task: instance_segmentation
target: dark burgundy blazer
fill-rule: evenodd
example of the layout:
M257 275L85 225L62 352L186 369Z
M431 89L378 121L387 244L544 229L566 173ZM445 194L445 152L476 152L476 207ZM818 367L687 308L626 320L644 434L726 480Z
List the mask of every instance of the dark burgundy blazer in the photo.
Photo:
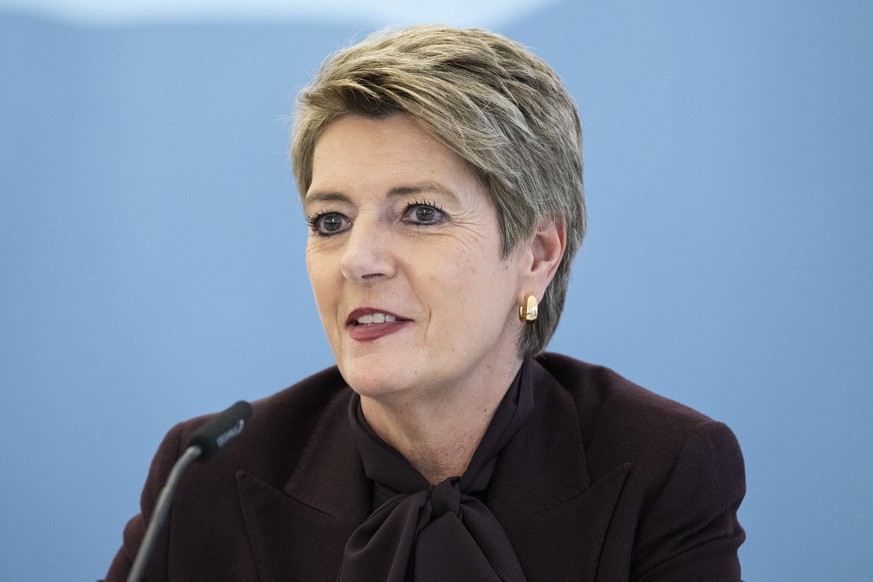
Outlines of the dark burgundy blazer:
M743 459L735 438L727 427L681 405L640 388L611 371L554 354L546 354L530 364L534 383L535 411L502 452L485 500L512 543L529 581L735 581L741 579L737 551L745 536L735 514L745 492ZM183 478L145 577L150 581L207 580L333 582L336 577L347 537L370 513L371 486L364 475L346 415L351 391L334 367L255 404L253 417L240 437L208 464L195 464ZM187 437L203 418L182 423L170 430L154 458L142 496L142 511L125 527L124 542L106 577L112 582L125 580L162 486Z

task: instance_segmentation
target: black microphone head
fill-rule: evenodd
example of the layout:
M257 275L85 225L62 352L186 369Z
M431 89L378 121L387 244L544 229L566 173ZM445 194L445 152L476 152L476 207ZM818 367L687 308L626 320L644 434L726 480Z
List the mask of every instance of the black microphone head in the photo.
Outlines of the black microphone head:
M253 413L250 403L243 401L239 401L227 409L207 420L191 434L186 444L186 449L192 446L197 446L202 450L197 460L202 462L210 460L226 442L240 433Z

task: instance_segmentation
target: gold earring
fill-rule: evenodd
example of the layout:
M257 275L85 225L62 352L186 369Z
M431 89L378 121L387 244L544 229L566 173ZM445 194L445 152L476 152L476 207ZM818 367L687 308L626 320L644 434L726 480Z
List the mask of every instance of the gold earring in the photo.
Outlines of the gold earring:
M526 295L524 303L519 308L519 320L525 323L532 323L537 319L538 313L538 303L536 297L531 294Z

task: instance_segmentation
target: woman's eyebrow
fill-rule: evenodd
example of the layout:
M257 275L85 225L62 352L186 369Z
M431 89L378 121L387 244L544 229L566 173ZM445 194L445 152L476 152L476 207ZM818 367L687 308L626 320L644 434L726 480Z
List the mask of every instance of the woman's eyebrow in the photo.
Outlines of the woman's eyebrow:
M387 199L396 198L428 192L432 192L439 193L449 198L454 202L458 202L458 196L452 189L448 188L437 182L429 181L411 184L396 186L389 189L386 195ZM303 202L304 208L309 205L320 202L335 202L352 203L351 198L347 195L339 191L327 190L321 191L317 190L308 192L304 198Z
M304 207L317 202L340 202L351 203L350 198L346 195L340 192L334 191L310 191L305 195L303 202Z
M452 201L457 202L458 198L457 194L452 190L436 182L429 181L419 183L394 187L389 190L387 196L391 198L406 196L426 192L434 192L442 194L452 199Z

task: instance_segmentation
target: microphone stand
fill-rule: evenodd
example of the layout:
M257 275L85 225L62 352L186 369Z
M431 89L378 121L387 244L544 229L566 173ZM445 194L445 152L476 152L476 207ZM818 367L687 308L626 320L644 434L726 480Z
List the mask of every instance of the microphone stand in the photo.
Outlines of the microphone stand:
M207 421L192 433L186 444L186 450L174 465L160 494L151 519L126 582L140 582L144 573L147 562L150 556L159 531L168 514L173 494L185 470L195 461L207 462L231 439L239 434L252 414L252 408L248 402L240 401Z
M138 582L142 579L148 559L150 556L159 531L169 511L173 494L184 471L203 453L200 445L192 445L186 449L185 453L176 461L164 486L161 491L152 517L126 582Z

